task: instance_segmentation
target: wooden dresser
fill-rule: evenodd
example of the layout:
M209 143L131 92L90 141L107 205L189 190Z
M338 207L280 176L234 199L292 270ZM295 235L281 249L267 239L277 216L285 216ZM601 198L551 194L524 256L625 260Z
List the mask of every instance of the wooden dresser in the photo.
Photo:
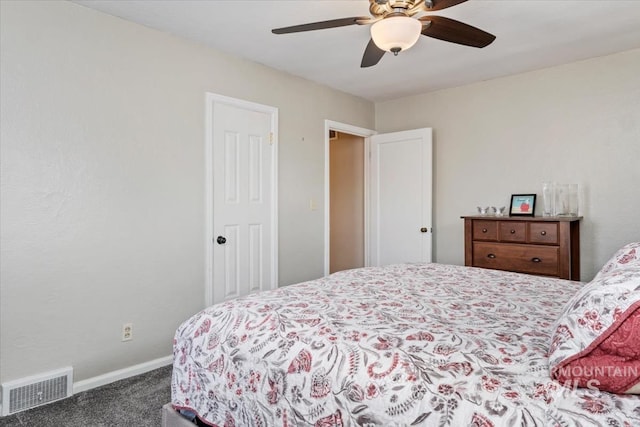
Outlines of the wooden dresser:
M465 265L555 277L580 281L580 255L579 224L582 217L506 217L484 216L463 216L465 227Z

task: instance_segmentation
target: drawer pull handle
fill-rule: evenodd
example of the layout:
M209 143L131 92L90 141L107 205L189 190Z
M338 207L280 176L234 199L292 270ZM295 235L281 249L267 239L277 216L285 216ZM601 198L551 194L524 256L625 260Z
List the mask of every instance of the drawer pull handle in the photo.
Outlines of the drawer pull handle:
M544 236L547 234L547 233L544 229L540 234Z
M487 233L488 229L487 231L487 228L483 228L482 231L483 233Z
M513 229L511 229L510 232L511 234L515 234L517 232Z
M491 259L495 259L496 257L496 255L492 253L490 253L486 256Z
M539 259L541 258L535 257L530 260L535 263L539 263L543 260Z

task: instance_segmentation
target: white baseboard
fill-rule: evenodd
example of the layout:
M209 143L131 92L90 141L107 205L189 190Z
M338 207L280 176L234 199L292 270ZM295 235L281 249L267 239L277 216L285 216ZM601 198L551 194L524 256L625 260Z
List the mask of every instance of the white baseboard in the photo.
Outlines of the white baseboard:
M171 364L173 360L173 356L167 356L129 367L111 372L74 383L73 386L73 394L79 393L91 389L117 381L123 379L142 374L161 367L166 366Z

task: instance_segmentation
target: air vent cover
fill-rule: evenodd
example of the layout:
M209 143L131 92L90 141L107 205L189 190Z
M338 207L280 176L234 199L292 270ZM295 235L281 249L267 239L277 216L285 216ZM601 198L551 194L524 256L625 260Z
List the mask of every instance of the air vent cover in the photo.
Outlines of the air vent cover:
M5 383L2 384L2 416L9 415L64 398L72 395L73 385L73 369L69 367L58 370Z

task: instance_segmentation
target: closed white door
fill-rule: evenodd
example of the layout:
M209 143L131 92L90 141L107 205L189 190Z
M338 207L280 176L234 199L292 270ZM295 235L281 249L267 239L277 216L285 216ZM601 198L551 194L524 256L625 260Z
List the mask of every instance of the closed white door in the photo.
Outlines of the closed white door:
M208 100L211 122L207 138L210 142L210 171L211 206L208 213L211 217L208 244L211 288L207 296L208 304L216 303L232 298L263 290L277 288L276 171L276 137L277 109L213 95Z
M426 128L372 136L370 140L371 154L370 179L371 220L370 247L371 265L378 266L406 262L432 262L432 129Z

